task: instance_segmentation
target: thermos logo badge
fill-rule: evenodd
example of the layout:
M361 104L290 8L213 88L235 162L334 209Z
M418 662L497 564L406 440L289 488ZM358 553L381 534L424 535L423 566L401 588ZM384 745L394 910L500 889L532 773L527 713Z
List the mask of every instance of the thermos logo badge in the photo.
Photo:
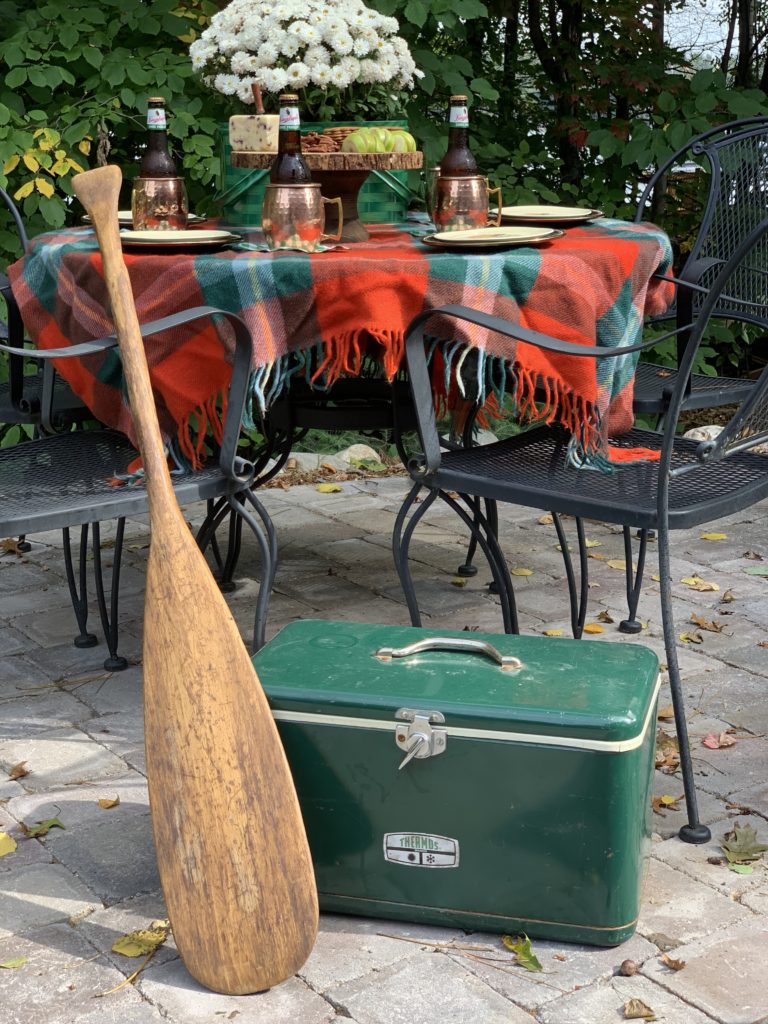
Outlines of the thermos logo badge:
M434 868L454 868L459 866L459 840L431 834L411 833L386 833L383 840L384 857L386 861L407 866Z

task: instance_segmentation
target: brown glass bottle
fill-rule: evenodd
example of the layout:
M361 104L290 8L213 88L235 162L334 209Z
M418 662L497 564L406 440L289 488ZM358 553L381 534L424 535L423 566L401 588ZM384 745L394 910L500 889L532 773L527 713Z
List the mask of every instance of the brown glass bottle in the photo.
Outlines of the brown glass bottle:
M270 182L278 184L306 184L311 182L311 173L301 153L301 143L300 122L297 95L286 94L279 97L280 110L278 152L271 166L270 173Z
M148 101L147 118L147 125L148 137L146 149L140 161L138 175L142 178L174 178L178 176L176 165L169 152L166 120L165 101L162 97L150 97Z
M448 146L445 154L440 164L440 176L455 177L477 175L477 163L469 147L467 96L455 95L450 97L450 104L448 120Z

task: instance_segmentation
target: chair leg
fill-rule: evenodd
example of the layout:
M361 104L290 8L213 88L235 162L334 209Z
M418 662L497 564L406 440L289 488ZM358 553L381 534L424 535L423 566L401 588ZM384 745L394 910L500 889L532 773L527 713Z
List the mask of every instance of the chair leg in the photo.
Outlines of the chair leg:
M628 611L628 617L620 622L618 628L620 632L632 635L640 633L642 629L642 624L636 617L644 571L648 537L648 530L642 528L636 532L640 542L637 555L637 568L633 571L633 556L630 527L624 525L623 532L625 558L626 588Z
M215 531L210 540L210 547L218 572L223 571L224 563L219 548ZM200 534L210 519L215 515L216 509L216 504L214 499L208 499L206 503L206 517L199 531L196 539L199 539Z
M262 530L254 517L245 507L244 503L233 500L239 514L251 528L255 535L259 544L262 558L262 578L256 605L253 636L253 654L264 646L267 614L278 563L278 549L276 532L271 518L262 504L251 489L240 493L239 498L245 497L246 501L252 505L260 519L263 527Z
M129 664L125 658L117 654L118 640L118 610L120 569L125 522L124 517L120 517L117 522L111 580L109 612L107 608L103 580L103 572L101 556L100 525L97 521L93 523L92 545L93 549L96 593L101 621L110 656L104 661L104 669L112 672L125 670Z
M404 529L408 514L422 488L421 484L415 483L399 510L393 530L392 548L395 567L404 594L412 626L421 626L421 617L409 567L408 553L412 534L418 522L437 498L438 492L431 490L423 500Z
M98 638L87 630L88 607L87 598L87 555L89 528L88 524L84 524L81 529L79 556L79 581L75 576L72 555L70 533L69 527L63 528L63 549L66 575L71 601L77 624L80 632L73 642L77 648L89 648L95 646L98 642Z
M233 578L241 550L242 536L242 515L233 513L230 517L229 526L229 535L226 556L219 580L220 589L225 593L235 591L235 585Z
M578 595L574 570L567 539L560 515L553 512L552 517L560 544L566 576L569 595L572 634L575 639L580 639L582 635L586 616L589 585L589 578L588 559L583 521L580 517L576 518L577 539L579 548L579 567L580 585Z
M680 765L689 822L681 828L679 834L683 841L693 844L707 843L711 837L710 829L700 822L699 818L684 703L677 656L676 640L672 607L668 525L664 523L658 528L661 606L666 655L680 758Z
M206 516L196 535L196 541L203 553L210 547L217 567L217 581L222 592L232 592L235 588L233 576L239 557L242 537L240 516L233 511L227 496L214 501L208 500ZM226 555L222 557L217 540L217 530L228 515L230 520Z

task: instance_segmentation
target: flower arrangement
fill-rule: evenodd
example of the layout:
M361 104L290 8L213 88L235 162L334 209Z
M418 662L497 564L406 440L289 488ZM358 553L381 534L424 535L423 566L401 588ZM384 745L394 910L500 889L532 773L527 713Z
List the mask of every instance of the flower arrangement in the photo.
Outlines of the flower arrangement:
M301 92L303 113L310 119L331 120L337 117L391 116L402 109L405 90L412 89L415 76L420 76L405 40L398 36L398 22L367 7L361 0L285 0L276 3L265 0L232 0L189 47L193 68L202 74L204 81L220 93L237 97L246 104L252 103L252 85L258 83L264 93L276 95L288 91Z

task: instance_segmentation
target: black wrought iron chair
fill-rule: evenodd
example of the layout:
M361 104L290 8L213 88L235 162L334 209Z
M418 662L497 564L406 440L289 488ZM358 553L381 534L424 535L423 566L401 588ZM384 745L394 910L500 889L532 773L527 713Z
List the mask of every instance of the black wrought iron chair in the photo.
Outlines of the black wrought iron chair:
M462 306L448 306L420 315L410 326L405 348L424 454L408 466L414 484L399 513L393 536L394 557L413 625L420 625L420 614L408 563L408 549L415 527L438 496L459 514L485 553L500 592L505 631L517 630L512 582L494 530L481 510L481 500L527 506L576 515L581 585L578 595L567 543L562 545L577 636L584 621L588 560L580 518L585 517L658 532L663 629L689 822L679 833L686 842L707 842L710 830L699 822L677 655L670 583L670 531L703 524L747 507L768 496L768 456L749 450L768 440L768 368L764 372L716 441L699 443L676 436L676 429L696 351L710 317L726 307L743 311L768 328L768 280L759 268L766 265L768 219L747 237L723 267L696 313L670 402L664 432L634 429L614 442L625 447L645 447L660 452L660 461L626 465L612 474L575 468L566 461L569 438L563 429L541 426L489 445L444 451L437 436L425 347L425 329L430 318L437 313L473 323L548 350L580 358L610 357L647 347L652 341L626 349L587 348L539 334ZM423 489L428 492L420 503L415 501ZM627 564L628 580L632 573L631 557Z
M112 671L126 668L126 660L118 655L118 597L125 516L147 512L146 489L142 486L115 486L114 479L125 473L138 454L123 433L104 428L96 430L77 429L51 436L42 436L0 450L0 537L63 529L66 574L79 633L74 642L77 647L92 647L98 640L87 628L88 602L86 589L88 538L91 530L96 597L109 654L104 667ZM244 322L234 314L209 307L198 307L142 326L142 336L149 337L202 318L214 319L223 343L234 339L234 353L222 444L216 460L211 460L200 469L172 475L176 496L182 506L196 501L207 501L207 514L196 536L203 551L212 543L217 528L232 512L249 524L257 539L262 561L261 584L256 607L253 645L255 650L263 645L267 607L276 568L277 542L270 518L252 490L254 466L236 454L248 394L252 361L252 339ZM22 350L22 355L42 360L87 356L117 344L115 336L56 350ZM100 522L117 519L110 592L107 600L102 567ZM71 547L70 529L80 526L79 566L76 573ZM52 387L42 397L44 416L52 401ZM0 346L8 355L19 355L19 349Z
M677 254L679 288L676 301L663 319L676 319L680 329L686 327L722 268L748 234L762 222L768 208L768 117L762 116L728 122L692 138L657 168L640 195L634 222L651 221L665 227L666 211L673 206L678 224L687 209L689 248ZM715 408L739 402L747 395L754 382L750 379L691 373L683 399L681 409ZM639 413L663 416L675 391L678 370L640 360L635 374L634 409ZM749 307L737 312L716 306L712 315L721 319L730 317L746 323L756 323ZM684 329L677 337L677 360L680 367L689 338ZM672 240L678 246L687 244L681 237Z

